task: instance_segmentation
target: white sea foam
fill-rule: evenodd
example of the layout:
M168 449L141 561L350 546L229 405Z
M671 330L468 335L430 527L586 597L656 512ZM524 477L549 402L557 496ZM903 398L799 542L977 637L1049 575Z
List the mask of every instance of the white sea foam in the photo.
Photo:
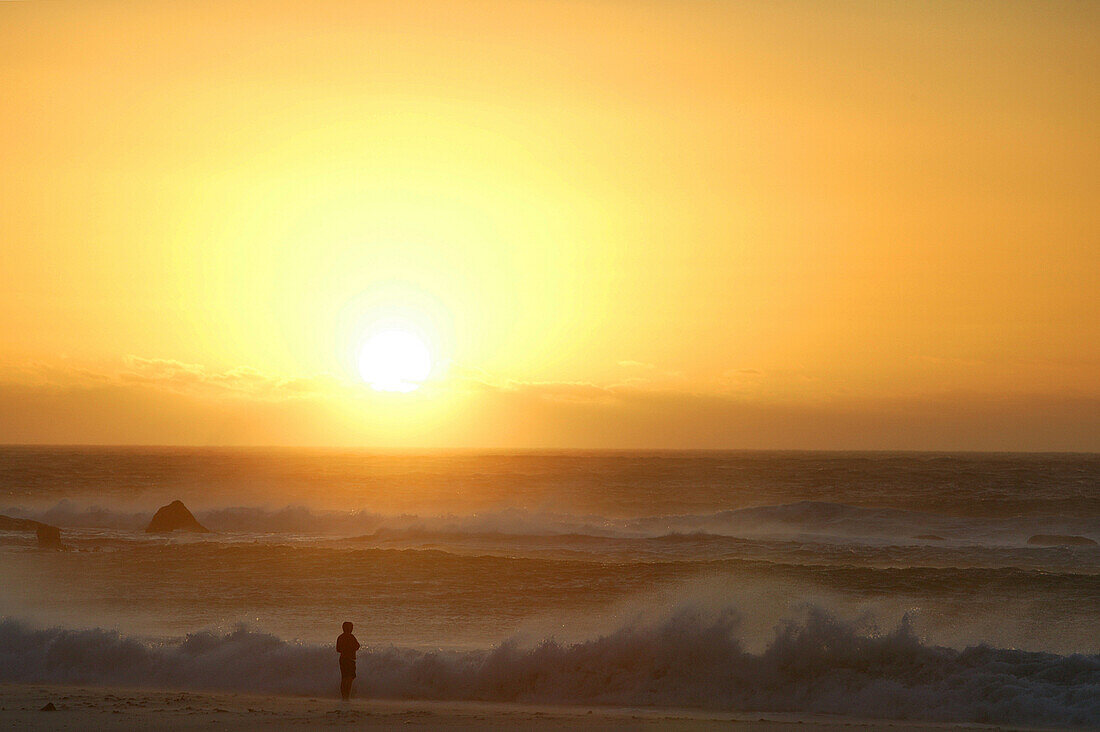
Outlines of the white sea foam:
M1065 656L977 646L960 651L921 644L905 620L893 631L877 635L859 622L844 622L820 610L809 610L800 621L782 624L763 653L747 653L739 638L740 614L728 607L717 612L683 607L656 621L629 623L593 639L569 644L546 640L532 646L511 641L481 652L428 652L397 648L364 649L359 656L360 693L376 697L584 704L679 706L719 709L826 713L918 720L1082 726L1100 725L1100 656ZM335 653L328 647L291 642L241 626L230 632L197 632L175 642L147 642L105 630L36 629L21 621L0 620L0 680L250 691L284 694L331 695L336 681Z
M761 539L908 544L928 543L928 535L949 545L1026 546L1029 537L1036 534L1078 535L1100 541L1100 520L1077 516L997 517L959 517L907 510L872 508L817 501L801 501L795 503L754 507L703 514L681 514L626 518L614 518L509 508L461 515L384 514L367 510L347 511L317 510L304 506L269 507L239 506L194 509L195 516L207 527L222 532L275 533L351 536L383 531L417 531L473 534L497 533L521 536L566 534L614 538L650 538L676 534L700 534ZM0 514L30 518L66 528L100 528L140 530L147 524L152 512L83 505L66 499L45 510L14 506L0 508Z

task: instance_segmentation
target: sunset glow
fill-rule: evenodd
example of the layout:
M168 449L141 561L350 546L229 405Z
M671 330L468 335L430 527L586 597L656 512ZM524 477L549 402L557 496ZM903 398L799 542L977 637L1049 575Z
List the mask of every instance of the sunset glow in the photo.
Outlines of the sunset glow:
M432 368L431 354L425 343L414 334L399 330L386 330L372 335L364 344L360 353L359 366L362 379L377 391L413 392L428 376Z
M878 729L1100 729L1100 0L17 0L0 6L0 729L42 730L368 728L451 730Z
M207 442L443 446L1025 448L1100 448L1100 316L1094 291L1100 275L1098 16L1098 3L848 3L292 2L282 3L0 3L0 132L9 143L0 162L3 280L0 304L0 440L15 442ZM389 312L425 319L433 358L450 366L419 403L420 428L408 421L413 400L373 408L358 356L370 319ZM406 294L363 304L386 287Z

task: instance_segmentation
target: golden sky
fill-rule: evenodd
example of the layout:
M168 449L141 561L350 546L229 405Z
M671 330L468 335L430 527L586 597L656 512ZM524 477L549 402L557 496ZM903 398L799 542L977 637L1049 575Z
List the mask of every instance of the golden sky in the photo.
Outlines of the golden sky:
M518 447L711 447L1100 450L1100 2L926 2L220 2L3 2L0 14L0 442L303 444ZM429 381L410 393L375 392L358 377L358 350L377 323L395 323L422 336L436 363Z

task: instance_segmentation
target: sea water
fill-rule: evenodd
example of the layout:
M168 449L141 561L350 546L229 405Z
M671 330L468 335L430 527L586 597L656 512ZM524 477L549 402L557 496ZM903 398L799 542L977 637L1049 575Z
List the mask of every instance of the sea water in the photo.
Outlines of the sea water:
M308 694L335 694L335 637L350 619L360 642L358 691L374 696L834 713L931 720L1100 726L1100 548L1081 539L1100 541L1100 455L757 452L392 452L272 449L2 447L0 451L0 514L57 524L69 552L39 551L32 535L0 531L0 681L143 685ZM161 535L143 532L156 507L181 499L212 533ZM1044 546L1028 542L1036 535L1074 536L1084 545Z

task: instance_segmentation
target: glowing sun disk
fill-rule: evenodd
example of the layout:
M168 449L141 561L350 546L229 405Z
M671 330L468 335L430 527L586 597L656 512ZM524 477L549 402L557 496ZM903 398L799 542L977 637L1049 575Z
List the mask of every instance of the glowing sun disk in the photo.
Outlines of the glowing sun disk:
M359 372L364 381L377 391L409 392L417 389L422 381L428 377L432 369L431 353L422 339L410 332L399 330L385 330L377 333L368 338L362 347L359 357Z

